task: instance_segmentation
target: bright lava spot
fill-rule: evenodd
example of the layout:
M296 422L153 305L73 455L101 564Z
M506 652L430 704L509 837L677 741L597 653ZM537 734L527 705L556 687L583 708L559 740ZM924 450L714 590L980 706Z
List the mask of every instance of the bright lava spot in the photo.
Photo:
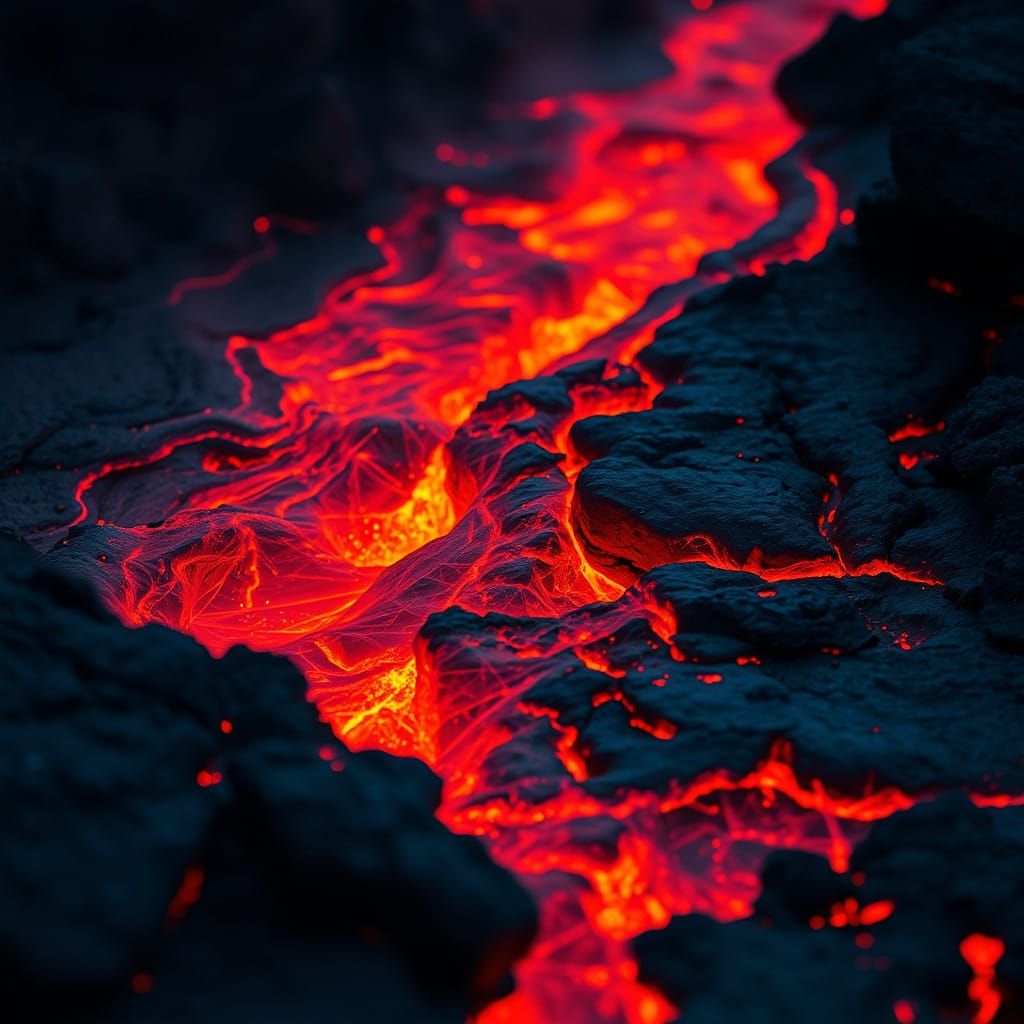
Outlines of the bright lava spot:
M914 1003L908 1000L898 1000L893 1005L893 1014L898 1024L913 1024L916 1019L916 1008Z
M197 867L190 867L186 871L180 886L169 906L167 913L168 921L180 921L185 917L188 911L199 899L205 876L203 870Z
M981 934L971 934L960 943L960 953L975 974L968 986L968 995L976 1005L976 1010L971 1024L989 1024L995 1019L1002 1003L1002 998L995 983L996 979L996 966L1004 954L1005 946L1002 940Z

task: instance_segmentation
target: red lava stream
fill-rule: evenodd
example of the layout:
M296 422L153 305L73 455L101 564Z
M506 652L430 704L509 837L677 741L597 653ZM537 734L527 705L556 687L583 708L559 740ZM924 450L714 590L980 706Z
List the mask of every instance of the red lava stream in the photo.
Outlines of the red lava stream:
M335 287L313 318L267 337L232 337L225 352L242 386L237 408L203 415L143 456L111 462L82 478L79 522L104 522L124 549L111 602L130 625L158 621L193 635L218 655L237 643L286 655L303 669L320 711L348 745L422 757L447 781L442 817L453 829L484 836L496 858L520 876L541 905L542 935L517 974L517 991L482 1014L487 1021L656 1024L673 1011L639 984L627 941L677 914L699 910L727 920L749 913L765 852L780 845L825 853L838 868L869 823L910 805L909 798L893 789L845 797L797 781L784 743L743 779L721 773L679 782L669 793L626 793L612 802L585 793L572 733L543 708L520 708L535 719L549 717L565 778L543 804L479 794L477 766L486 752L508 740L491 710L515 703L529 682L529 657L516 679L474 677L475 706L464 706L415 638L428 615L457 604L470 612L558 618L624 593L584 561L566 515L577 465L566 440L572 420L650 405L651 387L628 364L671 310L616 334L603 371L573 392L574 411L523 433L480 402L492 389L545 372L636 315L657 288L692 276L702 255L737 245L773 219L780 204L763 171L801 136L772 93L782 61L811 43L839 9L866 17L885 6L874 0L694 4L663 42L675 72L625 93L548 97L503 115L533 126L552 160L548 200L473 190L458 167L492 160L451 141L439 143L436 157L453 171L449 187L419 190L397 222L370 230L381 266ZM820 171L807 167L817 210L795 233L742 268L759 274L765 262L810 258L823 248L838 219L835 187ZM106 506L123 481L142 473L174 474L177 499L157 528ZM566 825L586 819L610 821L620 830L612 857L570 840ZM567 456L560 465L508 470L527 443ZM659 636L665 628L639 595L625 599L622 614L646 615ZM276 408L257 398L258 379L278 383ZM635 714L631 724L663 739L666 727ZM601 668L580 633L564 641ZM840 565L805 568L804 575L840 574ZM273 219L260 218L259 236L276 230Z

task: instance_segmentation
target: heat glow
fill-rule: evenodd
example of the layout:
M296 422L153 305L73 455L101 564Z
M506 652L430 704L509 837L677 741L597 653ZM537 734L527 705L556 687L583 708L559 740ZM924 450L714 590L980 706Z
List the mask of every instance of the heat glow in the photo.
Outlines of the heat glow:
M524 647L506 661L467 651L462 666L433 656L416 637L429 614L457 605L471 612L554 618L621 597L624 589L587 564L568 518L574 481L583 463L569 442L569 427L586 416L648 408L657 388L629 363L678 306L646 305L656 289L693 276L702 257L748 239L776 217L780 201L764 170L800 136L773 95L773 81L782 62L820 35L832 13L877 14L877 0L792 0L786 2L694 4L664 39L674 73L625 93L546 97L502 117L543 124L550 167L546 198L522 198L513 188L477 190L459 177L459 140L439 142L436 156L453 174L446 187L415 190L401 217L368 233L381 258L376 267L336 285L311 319L265 337L231 337L224 354L239 381L240 403L153 431L150 448L84 474L78 489L79 522L104 524L119 555L105 563L108 600L127 624L159 622L190 633L218 655L236 643L287 655L303 669L320 711L347 745L423 757L447 780L443 819L454 829L484 836L496 858L520 875L541 904L542 934L517 976L517 992L483 1013L487 1024L539 1022L656 1024L675 1015L660 997L639 985L627 941L677 914L701 910L726 920L750 913L762 858L774 846L814 850L844 869L851 846L871 822L910 805L910 798L891 789L846 796L797 780L788 746L779 744L744 778L720 773L602 800L585 791L589 772L574 733L552 710L523 701L534 653ZM482 790L480 766L489 752L509 740L509 721L546 738L561 770L542 801ZM821 171L805 166L805 185L817 201L785 237L769 233L760 252L735 260L736 272L763 273L766 263L810 258L823 248L839 217L835 187ZM568 412L481 403L492 390L568 365L577 357L598 359L571 386ZM576 651L582 665L609 675L609 688L593 704L613 704L655 744L672 737L671 724L648 718L625 698L582 617L557 642ZM245 266L175 288L171 303L237 278L254 261L270 260L279 218L261 217L253 225L261 247ZM161 522L132 505L142 480L174 482ZM765 581L846 573L833 564L760 569ZM670 647L669 631L639 595L633 608ZM495 180L516 181L516 157L494 155ZM580 840L580 821L603 831L601 840ZM710 537L704 562L722 562ZM704 673L694 685L718 684L722 676ZM892 440L920 436L912 423ZM862 572L899 572L881 564Z

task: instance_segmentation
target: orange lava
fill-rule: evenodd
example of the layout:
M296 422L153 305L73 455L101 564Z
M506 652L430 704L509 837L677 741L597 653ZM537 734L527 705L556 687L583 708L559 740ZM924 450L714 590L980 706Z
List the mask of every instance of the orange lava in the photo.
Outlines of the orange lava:
M663 43L674 73L623 93L544 97L504 116L537 129L551 162L542 198L478 189L458 168L488 164L498 180L516 182L516 160L536 153L487 153L458 139L440 142L435 153L452 175L445 188L417 190L396 222L369 230L380 265L336 286L311 319L265 337L232 337L224 352L241 388L235 409L199 412L150 446L86 473L78 486L79 522L103 523L122 555L105 563L109 600L126 623L161 622L192 634L218 655L236 643L287 655L303 669L321 713L348 745L414 755L429 761L447 781L443 819L454 829L477 834L534 892L541 907L542 935L517 974L517 991L482 1014L486 1023L661 1024L674 1010L639 984L627 940L677 914L700 911L725 919L747 915L757 893L760 862L772 847L814 849L841 869L867 824L910 805L910 798L891 789L845 796L797 779L789 747L778 743L758 768L738 779L721 770L655 791L599 799L587 791L589 771L575 729L548 709L519 699L531 679L531 652L518 650L514 671L466 641L471 685L463 693L447 674L467 670L433 663L416 638L428 614L458 605L472 612L555 618L621 595L624 588L587 565L567 516L579 463L568 430L580 418L650 407L652 385L628 364L678 306L648 313L644 305L657 289L693 275L702 257L747 239L776 216L779 201L763 170L800 138L772 92L781 62L819 36L833 13L878 14L879 0L694 3ZM548 745L558 766L546 799L482 791L483 762L509 738L510 719ZM572 412L536 409L520 397L514 422L505 405L476 407L490 391L540 374L588 350L611 358L587 380L570 387ZM821 250L840 218L835 188L823 173L803 168L818 202L807 220L738 269L759 275L768 262L810 258ZM578 630L562 639L587 669L610 675L594 713L619 714L650 743L668 742L676 729L625 698L594 639ZM928 573L875 562L848 570L837 558L804 565L731 564L711 537L691 538L692 556L723 568L754 570L765 580L886 573L930 584ZM143 474L171 475L176 495L157 527L125 511L124 485ZM231 281L271 248L274 229L307 229L264 216L254 222L258 254L220 275L181 283L169 301L186 302L190 291ZM653 633L672 647L656 609L646 609ZM202 767L198 784L216 785L220 775ZM696 680L727 687L719 673L701 673Z

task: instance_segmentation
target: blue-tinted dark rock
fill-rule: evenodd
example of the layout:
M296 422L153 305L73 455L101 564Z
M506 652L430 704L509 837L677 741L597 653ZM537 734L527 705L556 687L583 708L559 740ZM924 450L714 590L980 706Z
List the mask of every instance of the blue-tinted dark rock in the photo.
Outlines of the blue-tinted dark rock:
M230 974L242 989L248 977L290 1019L314 1021L335 1010L340 983L350 973L364 1001L359 1014L377 1013L361 971L390 983L396 1005L427 1020L461 1020L470 1006L493 995L533 930L533 907L514 881L491 863L476 840L452 836L432 815L440 796L438 780L422 765L381 754L351 755L338 744L304 698L304 680L286 661L237 649L217 661L188 639L158 627L132 631L119 625L83 588L40 566L31 551L8 539L0 541L5 671L0 701L2 797L5 839L1 847L0 937L8 996L68 1014L94 1006L96 1020L121 1020L119 1002L132 974L145 970L160 984L167 912L188 869L203 868L210 843L234 850L231 870L250 880L251 889L228 897L222 912L242 915L251 925L243 932L214 913L189 926L190 942L209 953L216 936L231 940ZM166 1005L146 1019L168 1020L183 1002L231 1011L227 1019L270 1019L255 998L232 1005L222 984L205 989L179 973L165 991ZM323 965L327 956L342 956L320 981L302 963ZM215 888L232 886L222 862ZM300 978L306 992L295 1004L291 986ZM170 964L189 962L189 954L168 953Z
M84 163L59 159L35 161L8 159L0 167L0 179L3 185L0 218L5 228L0 246L0 265L5 271L5 283L31 284L32 262L45 256L54 262L93 277L116 276L128 269L137 252L137 246L118 199L107 177L97 168Z
M367 192L370 184L371 165L353 107L345 96L343 81L336 75L319 75L304 79L258 112L250 129L251 143L243 147L239 155L249 166L249 172L262 177L259 183L271 209L291 211L296 214L315 217L338 212ZM268 121L273 128L267 132Z
M819 478L790 460L780 470L773 459L755 463L720 450L711 456L697 449L688 464L654 469L632 461L608 457L591 464L580 476L574 498L574 526L593 563L609 576L627 583L640 572L660 565L702 557L716 559L719 546L724 552L724 562L739 567L760 556L766 566L785 565L830 557L831 549L815 528L814 519L821 506Z
M923 804L877 825L853 856L849 874L835 875L824 861L791 852L770 857L762 873L764 892L751 918L726 925L699 917L676 917L663 931L647 933L636 941L641 978L662 991L678 1006L685 1021L748 1021L763 1024L828 1019L842 1024L893 1019L899 1004L912 1010L915 1021L967 1023L974 1012L967 990L972 974L959 949L967 935L998 936L1006 947L997 969L1004 1008L998 1019L1015 1020L1024 928L1017 913L1024 879L1018 867L1024 841L1024 814L979 810L960 798ZM870 922L849 923L862 909L875 908Z
M56 163L46 168L45 181L45 221L57 255L79 269L94 274L123 272L129 267L136 250L118 202L110 183L94 170Z
M556 756L559 734L544 721L528 728L529 708L544 708L560 727L576 730L573 748L588 771L580 789L602 797L628 790L667 792L675 780L692 780L721 769L738 778L752 771L779 739L791 742L797 776L846 793L889 784L913 793L933 787L1018 790L1024 783L1016 742L1019 657L988 646L976 612L957 608L936 588L888 580L819 580L767 585L755 576L683 565L651 572L618 606L589 608L559 620L488 615L478 618L456 608L432 617L424 628L425 657L441 709L469 703L467 688L479 676L501 679L502 689L486 706L489 721L507 724L510 740L487 755L481 765L481 800L542 777L566 778ZM442 737L461 735L468 722L457 717L442 726ZM964 649L973 651L970 672L958 660ZM550 791L534 787L538 804L550 798ZM587 640L566 647L566 638L579 634Z
M953 4L953 0L895 0L881 16L862 20L841 13L832 22L823 37L784 66L777 79L777 91L791 114L806 126L865 119L877 116L882 107L883 89L879 65L880 57L907 38L919 32Z
M661 330L639 359L666 387L649 412L579 423L570 436L591 463L580 475L573 504L573 517L590 560L624 582L661 563L694 557L738 568L763 566L776 571L838 556L851 568L891 556L900 539L927 519L927 507L900 467L897 449L886 438L912 417L935 423L979 371L978 356L965 341L971 328L971 311L950 296L869 273L853 253L837 252L809 266L796 266L764 278L741 281L694 300L685 314ZM818 518L832 511L833 498L837 507L826 529ZM912 558L904 568L920 568ZM856 381L856 398L847 390Z
M995 641L1024 650L1024 465L995 469L990 479L988 489L988 503L993 519L988 555L985 564L985 602L983 617L988 633Z
M949 448L951 464L960 476L986 491L986 509L992 519L984 567L984 604L982 615L988 634L995 642L1020 649L1024 648L1024 380L1014 376L992 376L973 390L964 406L949 419Z
M816 652L826 647L852 652L868 645L872 641L849 590L840 581L831 579L812 579L777 582L770 585L748 574L722 571L698 565L666 565L649 573L645 582L656 602L670 607L680 632L729 636L741 641L753 649L767 654L790 655L802 652ZM769 588L772 592L770 597L763 596Z
M877 824L851 856L850 871L865 873L862 901L888 898L907 915L936 913L956 919L963 935L978 932L990 935L1013 937L1024 928L1016 909L1024 889L1024 876L1019 869L1019 858L1024 849L1024 812L1017 808L995 810L976 807L964 797L952 797L926 802Z
M892 1019L892 1008L899 984L856 967L857 953L850 936L835 931L795 931L788 933L750 921L724 926L702 916L677 917L660 933L643 936L636 944L641 966L641 979L657 988L684 1011L677 1019L693 1024L811 1024L824 1018L837 1024L855 1024ZM914 1020L937 1024L939 1017L925 1012ZM969 1017L953 1018L963 1024Z
M1013 377L991 377L980 384L968 397L966 404L951 417L949 425L949 450L953 467L962 478L975 481L985 479L997 468L1024 463L1024 379Z
M1016 377L1024 379L1024 325L1018 325L1010 327L999 340L994 353L992 363L992 373Z
M1024 237L1024 215L1019 198L1019 183L1024 172L1024 81L1019 70L1024 62L1024 10L1015 2L983 0L977 4L959 5L941 23L904 44L885 60L886 110L893 132L893 164L896 178L915 207L932 220L944 223L951 235L965 231L998 252L1004 242L1019 244Z
M82 1024L175 1024L198 1017L240 1024L271 1024L284 1020L305 1024L317 1024L343 1008L347 1020L409 1020L421 1024L436 1024L463 1019L465 998L441 990L425 997L423 985L412 975L388 938L372 928L354 931L347 925L348 915L336 916L323 925L304 920L305 908L286 894L278 894L273 869L252 858L253 836L245 823L228 818L215 827L205 849L200 897L183 918L170 921L141 964L149 989L144 992L125 991L97 1007L83 1007L81 1000L61 1011L60 1019Z
M761 871L761 891L754 909L757 917L770 921L774 925L805 927L813 916L827 916L833 907L857 895L857 888L847 876L837 873L825 858L813 854L795 851L775 851L767 857Z
M161 631L161 643L121 628L84 590L41 571L30 551L5 539L2 545L4 598L3 795L5 830L0 918L5 966L23 985L55 990L107 988L125 982L147 937L158 933L169 903L188 866L198 855L217 810L219 792L197 786L196 775L217 758L222 695L210 684L210 662L197 646ZM243 654L221 665L227 687L246 659Z

